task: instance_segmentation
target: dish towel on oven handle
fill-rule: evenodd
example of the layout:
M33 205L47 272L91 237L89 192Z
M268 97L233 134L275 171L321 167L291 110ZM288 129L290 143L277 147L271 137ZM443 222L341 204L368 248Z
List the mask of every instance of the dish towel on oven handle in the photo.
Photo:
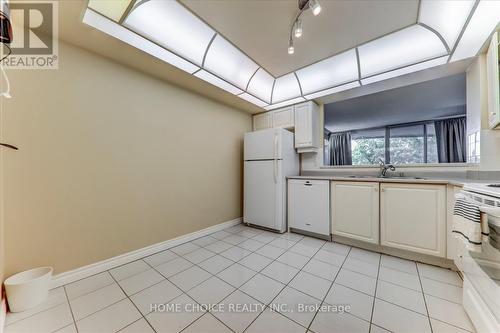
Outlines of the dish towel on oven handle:
M487 218L482 213L478 204L472 203L466 200L465 197L457 196L455 203L453 214L453 224L452 231L456 238L461 239L466 246L467 250L475 252L481 252L482 246L480 245L489 241L489 230Z

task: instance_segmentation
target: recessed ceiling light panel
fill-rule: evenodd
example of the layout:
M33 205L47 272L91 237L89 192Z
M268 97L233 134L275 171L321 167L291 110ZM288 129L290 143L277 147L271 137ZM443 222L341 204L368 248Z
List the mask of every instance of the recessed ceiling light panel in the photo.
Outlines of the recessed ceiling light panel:
M360 58L361 76L364 77L374 75L394 69L446 55L447 51L444 45L436 34L429 30L419 25L415 25L390 34L360 46L358 48Z
M84 15L83 20L84 23L95 28L126 43L163 61L181 69L191 74L200 68L163 48L140 36L109 19L97 13L90 9L87 9Z
M339 85L344 83L353 81L358 79L358 71L356 53L354 49L342 53L296 71L302 90L303 94L307 94L331 87Z
M273 92L272 99L273 104L288 100L296 97L301 96L300 86L293 72L280 77L276 79Z
M128 15L123 24L137 33L196 64L201 66L206 49L215 33L215 31L197 17L176 1L152 0L144 2L138 2L135 7Z
M448 56L444 56L439 58L420 63L402 68L381 74L366 78L361 80L362 84L364 85L384 80L415 72L429 68L445 64L447 61Z
M274 79L271 75L261 68L260 67L250 81L247 91L252 94L265 101L269 104L271 101L271 95L273 87Z
M332 88L323 90L318 92L303 96L308 100L309 100L329 95L336 93L354 88L360 87L360 83L357 81L355 81Z
M419 22L420 22L434 29L443 37L450 49L452 49L475 3L475 0L449 0L445 1L427 0L422 0L420 6L420 13Z
M234 84L241 89L245 90L250 79L259 67L258 65L232 44L219 35L217 35L210 46L205 59L204 67L214 73L228 81Z
M306 101L305 98L301 97L297 97L292 99L277 103L276 103L263 108L265 109L268 110L271 110L295 104Z
M451 58L451 61L456 61L470 57L476 56L476 55L480 50L484 43L500 21L500 1L495 0L483 1L480 1L474 13L457 45L456 49Z
M241 94L243 91L234 86L227 82L208 72L204 70L201 70L194 74L194 75L201 79L233 94L238 95L236 94Z
M251 103L260 107L264 107L268 105L268 103L266 103L255 97L247 93L243 93L243 94L237 96Z

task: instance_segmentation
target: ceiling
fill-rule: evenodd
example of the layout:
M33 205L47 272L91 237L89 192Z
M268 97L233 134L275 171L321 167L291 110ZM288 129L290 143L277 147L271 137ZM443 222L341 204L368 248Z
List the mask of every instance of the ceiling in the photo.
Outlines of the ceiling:
M287 54L290 25L298 10L296 0L253 1L249 0L179 0L187 7L248 55L257 63L276 77L280 76L368 41L417 22L418 0L397 1L391 0L374 1L364 0L335 1L329 0L321 0L322 12L317 16L313 16L310 10L302 15L303 36L295 41L295 52L292 56Z
M220 11L226 13L224 18L218 17L209 23L216 29L226 29L231 33L244 35L254 28L261 29L263 37L253 31L246 40L236 41L222 30L219 35L224 36L240 48L248 47L252 50L244 50L254 57L252 53L266 55L278 64L299 58L301 50L309 54L306 63L320 52L327 53L316 58L323 58L335 52L352 46L380 34L400 28L408 23L415 24L416 12L409 9L412 5L416 8L418 1L387 1L383 0L371 1L337 1L321 0L323 11L319 16L313 18L309 11L304 14L304 36L296 46L296 54L290 57L280 45L273 52L247 45L258 45L259 40L268 42L279 39L273 30L280 30L283 22L288 31L287 12L293 16L295 5L295 0L275 0L271 1L255 0L239 0L225 1L205 0L201 1L189 0L181 0L187 7L198 8L196 14L201 16L203 11L209 12L215 8L214 16ZM88 4L88 0L59 1L59 37L63 40L122 64L162 80L167 81L238 109L253 113L263 112L261 108L213 85L141 50L83 23L82 19ZM458 61L369 84L363 86L334 93L330 91L311 98L319 103L336 101L415 83L464 71L472 59ZM325 30L314 34L315 38L308 34L312 34L315 24L309 22L329 17ZM326 33L342 27L334 27L337 21L352 28L352 37L347 33ZM315 45L303 49L300 43L307 40ZM334 42L325 42L325 36L335 36ZM230 10L241 13L232 17ZM265 66L257 56L254 60ZM131 0L114 0L106 2L121 1L129 2ZM362 10L361 4L371 9ZM355 14L356 10L349 10L350 6L360 12ZM275 14L268 17L268 11ZM370 11L378 15L368 15ZM212 7L204 4L214 3ZM346 16L351 19L342 21ZM301 66L297 63L289 66ZM357 20L357 25L350 22ZM282 11L278 8L289 8ZM255 19L258 24L252 25ZM247 8L242 10L235 7ZM230 29L231 25L237 28Z
M235 108L251 113L255 113L262 112L262 109L240 98L218 88L183 71L148 54L113 37L103 33L83 23L82 18L87 6L88 0L59 1L59 38L65 41L83 48L89 51L100 55L126 66L137 70L161 80L169 82ZM61 53L62 58L65 53Z
M466 110L466 82L465 73L461 73L404 87L393 89L333 103L325 104L325 128L332 132L339 132L358 129L378 127L403 123L427 120L443 117L465 114Z

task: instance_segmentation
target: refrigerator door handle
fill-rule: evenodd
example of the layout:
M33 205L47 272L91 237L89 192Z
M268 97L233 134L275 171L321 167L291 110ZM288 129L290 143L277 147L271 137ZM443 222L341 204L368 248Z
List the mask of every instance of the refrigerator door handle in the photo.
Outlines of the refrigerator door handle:
M275 131L274 138L274 147L273 156L275 160L277 158L278 142L278 135Z
M273 175L274 183L277 183L277 162L275 158L273 161Z

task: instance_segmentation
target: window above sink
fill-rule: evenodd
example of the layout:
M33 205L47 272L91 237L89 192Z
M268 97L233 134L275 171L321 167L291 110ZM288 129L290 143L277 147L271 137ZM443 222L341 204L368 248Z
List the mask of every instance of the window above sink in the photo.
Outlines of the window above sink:
M378 165L380 160L397 165L424 165L444 163L463 163L467 162L466 143L466 113L465 74L457 74L451 76L403 87L335 102L325 105L324 114L324 166L367 166Z

